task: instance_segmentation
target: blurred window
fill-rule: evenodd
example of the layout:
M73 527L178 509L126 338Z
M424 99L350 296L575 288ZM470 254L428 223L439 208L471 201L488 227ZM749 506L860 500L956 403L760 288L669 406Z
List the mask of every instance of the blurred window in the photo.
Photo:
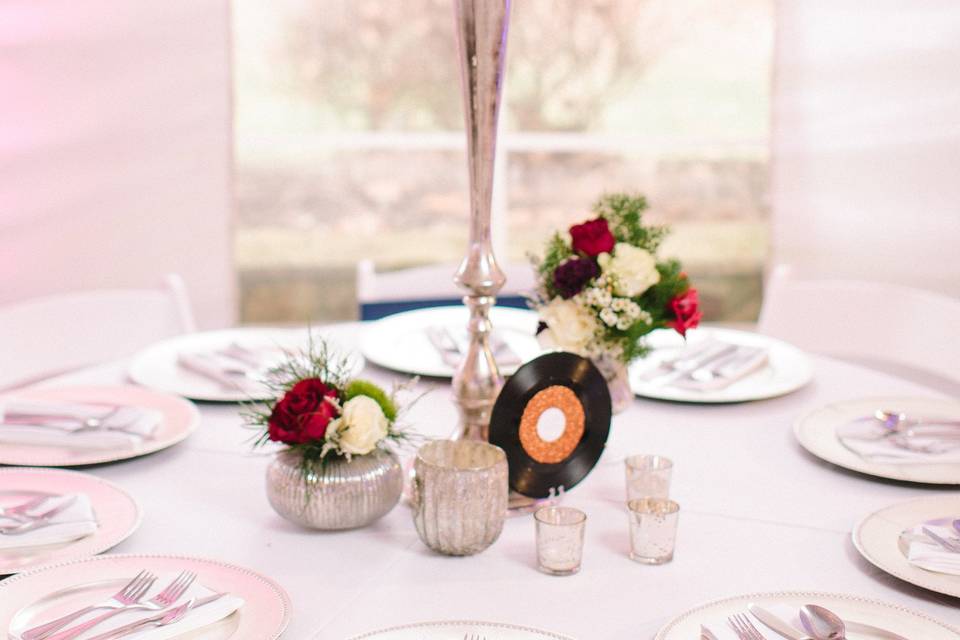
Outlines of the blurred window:
M767 252L768 208L767 146L773 0L521 0L513 2L494 211L498 259L515 263L539 248L550 231L587 217L591 203L605 191L640 191L651 201L651 219L674 228L664 251L682 257L701 291L709 320L752 320L759 309L761 268ZM458 260L465 249L468 205L461 98L450 0L235 0L234 5L237 224L235 241L244 322L349 320L357 315L353 273L358 259L373 258L379 270Z

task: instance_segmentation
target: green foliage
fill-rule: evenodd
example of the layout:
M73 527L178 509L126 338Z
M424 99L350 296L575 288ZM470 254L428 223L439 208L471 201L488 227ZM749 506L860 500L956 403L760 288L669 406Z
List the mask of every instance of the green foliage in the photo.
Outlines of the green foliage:
M603 195L593 206L593 212L599 216L606 219L613 234L618 242L624 242L646 250L654 255L662 241L669 231L667 227L661 226L643 226L643 212L649 207L646 198L639 194L616 193Z
M367 396L373 399L379 405L388 421L392 423L396 419L398 411L394 402L387 394L384 390L374 383L367 380L356 379L349 382L344 389L343 396L343 401L346 402L355 397L360 396Z

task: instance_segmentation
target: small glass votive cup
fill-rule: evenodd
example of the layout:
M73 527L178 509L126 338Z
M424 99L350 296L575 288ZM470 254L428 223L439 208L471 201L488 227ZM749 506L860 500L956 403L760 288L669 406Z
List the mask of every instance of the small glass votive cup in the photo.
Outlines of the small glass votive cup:
M635 561L646 564L663 564L673 559L679 511L678 503L669 499L657 498L642 498L642 499L628 501L630 536L630 557Z
M539 509L535 512L536 540L538 569L545 573L557 576L571 575L580 571L587 515L582 511L571 507L547 506Z
M658 455L639 454L630 456L625 459L626 497L628 501L651 497L656 498L667 498L669 494L673 468L673 462L668 458Z

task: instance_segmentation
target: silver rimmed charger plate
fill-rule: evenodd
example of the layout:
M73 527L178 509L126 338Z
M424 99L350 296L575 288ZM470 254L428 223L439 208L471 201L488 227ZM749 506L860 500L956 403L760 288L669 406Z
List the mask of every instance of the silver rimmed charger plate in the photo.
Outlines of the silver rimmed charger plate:
M852 421L871 415L878 409L893 410L916 416L955 417L960 420L960 402L944 398L896 397L874 397L834 403L817 409L801 417L794 425L794 433L799 443L812 454L826 461L847 469L882 478L921 483L955 485L960 483L960 464L911 462L894 463L874 462L863 458L843 445L836 434L837 428Z
M900 579L925 589L960 598L960 576L934 572L913 565L908 562L906 544L901 537L901 533L921 523L942 518L960 518L960 494L925 497L895 504L872 513L859 522L852 533L853 544L865 559L883 571Z
M427 329L431 327L443 327L454 333L464 331L469 318L469 312L463 305L420 309L394 314L366 324L363 331L362 352L369 361L391 370L418 375L434 377L452 377L455 372L431 344L427 336ZM490 311L490 319L495 332L523 362L540 355L543 350L535 337L538 324L538 316L534 311L494 306ZM520 364L504 364L499 366L501 375L512 375Z
M492 640L573 640L569 637L550 632L533 629L510 624L472 621L437 621L411 624L370 632L351 638L351 640L460 640L465 637L478 637ZM315 640L320 640L318 636Z
M0 549L0 575L22 572L41 565L88 557L102 552L118 544L132 534L140 524L141 514L140 508L131 496L113 484L89 474L55 469L29 469L8 468L0 470L0 506L9 506L43 495L61 495L69 493L84 493L89 499L99 526L94 534L75 540L54 544Z
M645 338L652 351L649 355L630 366L629 373L631 388L636 395L647 398L688 403L711 404L744 402L771 398L789 394L803 387L810 382L813 376L813 366L809 357L801 350L783 341L759 333L715 327L702 327L688 332L686 340L672 329L654 331ZM698 390L663 384L653 383L644 379L645 374L656 369L662 360L675 356L688 345L709 339L715 339L729 344L764 348L768 355L768 362L764 367L721 389L713 390Z
M162 414L162 421L152 436L135 446L116 449L81 449L63 446L3 443L0 447L0 464L28 466L75 466L114 462L144 455L164 449L180 442L190 435L198 427L200 418L197 408L191 403L178 397L132 386L76 386L68 387L17 390L4 395L0 401L10 399L58 403L98 403L106 405L128 405L157 410Z
M276 582L252 570L212 560L188 557L159 555L103 555L97 557L47 566L12 577L0 583L0 630L5 630L12 640L18 640L19 633L36 625L110 596L143 568L158 574L174 574L183 570L196 571L200 583L212 590L232 593L244 599L245 603L241 609L216 623L191 632L190 638L200 640L273 640L279 638L289 621L291 606L289 596Z
M324 329L236 328L231 329L193 333L171 338L149 346L134 357L128 372L130 378L136 383L152 389L196 400L220 402L237 402L273 399L277 393L265 385L255 384L249 389L229 389L204 376L185 369L178 364L178 354L189 352L209 352L228 347L236 343L251 349L272 348L298 354L308 348L312 334L314 340L324 338L337 355L347 358L350 375L355 376L364 368L364 360L359 354L351 351L332 333Z
M724 627L726 618L731 615L747 612L749 604L755 603L767 608L785 605L798 610L803 604L817 604L831 610L842 618L866 623L915 640L943 640L960 638L960 629L935 619L923 613L898 605L852 595L795 591L759 593L736 596L708 603L687 611L667 623L655 636L655 640L687 640L700 637L700 626L705 625L716 633ZM883 640L884 636L849 633L850 640ZM776 636L757 622L753 621L769 637Z

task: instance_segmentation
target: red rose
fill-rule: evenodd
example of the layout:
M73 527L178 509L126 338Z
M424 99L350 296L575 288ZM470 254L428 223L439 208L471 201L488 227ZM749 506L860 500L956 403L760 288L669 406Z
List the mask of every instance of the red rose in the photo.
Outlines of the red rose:
M271 440L292 444L304 443L324 438L328 424L337 414L337 410L326 398L336 398L338 392L318 379L312 378L299 381L277 402L268 422L268 433Z
M609 229L608 222L601 217L571 227L569 231L572 237L572 248L576 251L580 251L589 256L596 256L601 253L613 251L615 239Z
M684 293L675 297L669 304L670 309L675 317L675 319L667 323L685 338L687 329L696 328L703 314L699 309L698 293L696 289L690 288Z

